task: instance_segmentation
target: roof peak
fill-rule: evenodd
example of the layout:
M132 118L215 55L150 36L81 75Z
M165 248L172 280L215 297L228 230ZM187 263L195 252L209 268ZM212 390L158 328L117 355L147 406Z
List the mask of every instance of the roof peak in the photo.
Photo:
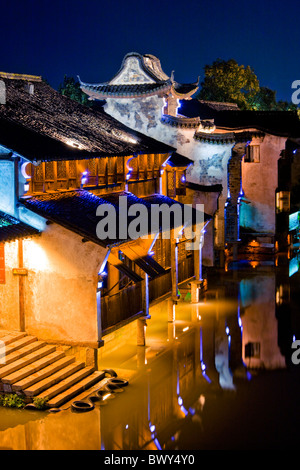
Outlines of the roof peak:
M180 84L174 80L174 72L169 76L163 70L159 59L152 54L141 54L137 52L129 52L124 57L121 66L119 70L110 81L102 83L93 84L82 82L78 76L81 88L91 99L121 98L150 96L155 94L162 96L171 92L177 97L181 99L188 98L197 91L199 83L199 76L196 83L188 84Z
M0 78L3 78L15 80L21 80L30 81L41 82L43 77L39 76L25 74L11 73L4 72L0 72Z

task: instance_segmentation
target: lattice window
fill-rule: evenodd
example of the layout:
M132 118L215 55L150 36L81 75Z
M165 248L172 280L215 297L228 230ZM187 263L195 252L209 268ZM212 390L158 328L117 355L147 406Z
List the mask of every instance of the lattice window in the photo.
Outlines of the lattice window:
M59 179L63 179L67 178L67 175L66 162L62 161L61 162L57 162L57 178Z
M176 188L175 177L175 173L172 171L168 172L167 173L167 195L170 197L175 197L176 195Z
M39 166L35 167L34 172L34 180L38 182L42 182L44 178L43 167L43 166L41 163Z
M52 180L52 182L55 178L54 169L54 162L49 162L45 164L45 179L48 180Z
M69 177L72 178L76 178L77 174L77 170L76 161L70 161L69 164Z
M153 156L152 154L148 154L147 157L147 167L148 171L151 171L153 167Z
M160 168L160 156L156 155L154 157L154 169L157 170Z
M95 159L89 159L88 162L88 169L90 176L96 176L97 174L97 160Z
M135 173L137 172L138 166L137 158L132 158L129 163L129 167L133 169L131 170Z
M104 176L106 171L106 158L101 158L99 159L98 170L98 175L100 176Z
M124 172L124 162L123 157L118 157L117 160L117 173L120 174Z
M144 155L140 155L138 159L138 161L139 171L143 172L145 168L145 159Z

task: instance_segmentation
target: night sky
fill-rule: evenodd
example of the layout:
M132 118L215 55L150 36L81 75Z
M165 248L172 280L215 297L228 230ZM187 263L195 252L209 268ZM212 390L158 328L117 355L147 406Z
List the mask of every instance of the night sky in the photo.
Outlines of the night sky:
M119 70L123 58L127 52L151 53L159 57L164 71L169 75L174 70L176 80L183 83L196 81L198 76L203 77L203 67L218 58L227 60L233 58L240 64L252 66L261 84L277 91L277 99L291 100L291 85L294 80L300 80L300 43L299 22L300 0L270 1L254 0L250 1L192 0L152 0L148 1L136 0L88 0L84 1L46 0L2 0L0 14L1 21L0 32L0 71L41 75L56 89L66 75L80 76L83 81L96 83L110 80Z

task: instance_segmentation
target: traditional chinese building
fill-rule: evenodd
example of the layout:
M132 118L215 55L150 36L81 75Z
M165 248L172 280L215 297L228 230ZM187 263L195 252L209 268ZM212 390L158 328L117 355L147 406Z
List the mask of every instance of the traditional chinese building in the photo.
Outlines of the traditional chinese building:
M190 251L185 250L185 236L164 238L165 229L161 220L154 234L147 227L139 237L133 238L127 230L132 217L124 222L125 208L130 212L138 204L149 217L151 206L156 205L171 208L176 203L184 210L178 199L184 192L184 180L190 160L176 152L174 147L132 130L102 111L83 106L57 93L39 77L0 73L0 80L0 293L0 329L25 331L47 341L91 348L96 351L107 334L125 324L137 320L138 345L144 343L145 320L149 317L149 303L166 294L171 295L172 305L178 300L178 284L193 277L196 282L196 292L202 280L201 269L201 250L203 239L196 250ZM98 236L97 228L101 217L96 216L99 207L113 210L117 216L114 235L105 239ZM174 219L169 228L173 236L175 230L184 233L184 220ZM211 218L205 214L201 231ZM170 321L174 320L172 307ZM126 200L126 207L119 202Z
M185 202L205 204L205 211L215 218L208 230L207 239L213 241L204 247L204 262L208 265L222 259L226 247L232 248L236 254L243 232L257 243L274 247L276 228L276 193L278 185L278 161L286 145L287 139L299 138L299 120L296 112L241 112L235 104L203 102L192 98L198 88L198 81L190 84L181 84L175 81L174 72L169 76L163 72L159 59L149 54L142 55L134 52L126 55L119 71L109 82L93 84L80 81L82 90L93 100L103 101L106 112L130 127L175 147L179 153L191 159L194 164L188 167L186 177ZM209 251L214 244L214 252Z

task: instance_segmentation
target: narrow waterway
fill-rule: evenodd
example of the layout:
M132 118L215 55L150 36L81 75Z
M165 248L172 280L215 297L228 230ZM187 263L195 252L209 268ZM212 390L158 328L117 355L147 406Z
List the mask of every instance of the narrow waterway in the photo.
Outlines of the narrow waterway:
M0 408L0 449L32 450L161 450L242 449L293 449L298 446L299 430L300 365L294 365L291 360L293 340L300 339L300 274L289 260L276 268L272 262L240 263L238 267L222 273L209 273L208 292L198 304L191 305L188 295L182 289L182 297L176 307L176 323L167 322L167 300L151 307L145 347L136 346L136 329L129 325L108 337L101 352L100 367L114 369L118 376L129 380L129 386L118 393L112 394L101 404L96 402L94 410L84 413L76 413L70 410L54 413Z

